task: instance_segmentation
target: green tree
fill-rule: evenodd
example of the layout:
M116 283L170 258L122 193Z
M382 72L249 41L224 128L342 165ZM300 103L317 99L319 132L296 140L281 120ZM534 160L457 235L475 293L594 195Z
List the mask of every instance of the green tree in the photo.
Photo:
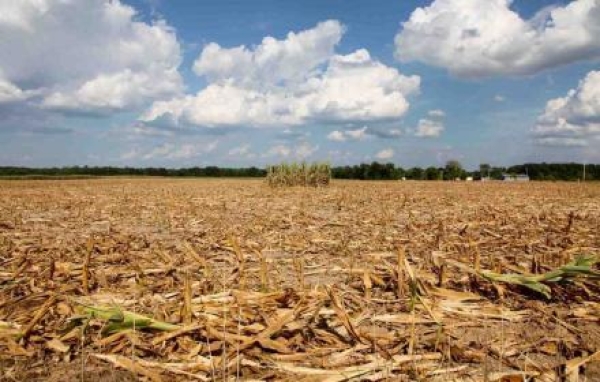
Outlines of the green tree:
M425 175L424 175L426 180L439 180L440 178L440 171L438 168L434 167L428 167L425 171Z
M418 167L414 167L410 169L409 169L406 174L407 179L416 180L423 180L424 178L424 171L422 168Z
M490 177L490 174L491 168L490 164L484 163L479 165L479 170L481 178Z
M460 178L464 175L464 171L459 161L455 160L448 160L444 169L444 179L447 180L455 180L456 178Z
M502 179L502 175L505 171L505 168L501 167L492 167L490 171L490 177L493 179L498 180Z

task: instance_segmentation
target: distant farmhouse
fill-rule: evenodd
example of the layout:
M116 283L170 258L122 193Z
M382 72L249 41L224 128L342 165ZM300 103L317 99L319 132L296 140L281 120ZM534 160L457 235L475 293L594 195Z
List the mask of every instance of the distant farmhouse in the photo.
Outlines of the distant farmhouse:
M528 174L509 174L506 173L502 174L502 180L505 181L526 181L524 182L530 181L530 178Z

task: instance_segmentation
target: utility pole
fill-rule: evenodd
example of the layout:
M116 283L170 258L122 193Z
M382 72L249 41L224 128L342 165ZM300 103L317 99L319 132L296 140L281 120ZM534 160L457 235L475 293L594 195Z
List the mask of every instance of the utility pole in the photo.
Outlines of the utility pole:
M583 182L585 182L586 176L586 164L584 161L583 166Z

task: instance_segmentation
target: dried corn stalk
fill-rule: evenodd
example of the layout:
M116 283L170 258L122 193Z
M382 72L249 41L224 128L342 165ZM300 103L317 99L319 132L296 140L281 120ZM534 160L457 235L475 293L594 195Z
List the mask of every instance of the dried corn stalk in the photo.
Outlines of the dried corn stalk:
M329 185L331 177L331 168L329 164L325 163L318 163L308 164L303 162L299 164L295 163L288 164L284 163L277 165L272 165L267 168L267 176L266 180L268 185L272 187L301 186L305 186L320 187Z

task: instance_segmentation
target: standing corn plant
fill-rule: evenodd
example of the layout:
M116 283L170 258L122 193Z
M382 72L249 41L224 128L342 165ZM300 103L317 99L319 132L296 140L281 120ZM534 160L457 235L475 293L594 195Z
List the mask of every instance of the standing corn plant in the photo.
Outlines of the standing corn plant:
M299 164L297 163L273 165L267 167L267 176L266 180L268 185L273 187L305 186L319 187L329 185L331 177L331 168L329 164L325 163L318 163L308 164L303 162Z

